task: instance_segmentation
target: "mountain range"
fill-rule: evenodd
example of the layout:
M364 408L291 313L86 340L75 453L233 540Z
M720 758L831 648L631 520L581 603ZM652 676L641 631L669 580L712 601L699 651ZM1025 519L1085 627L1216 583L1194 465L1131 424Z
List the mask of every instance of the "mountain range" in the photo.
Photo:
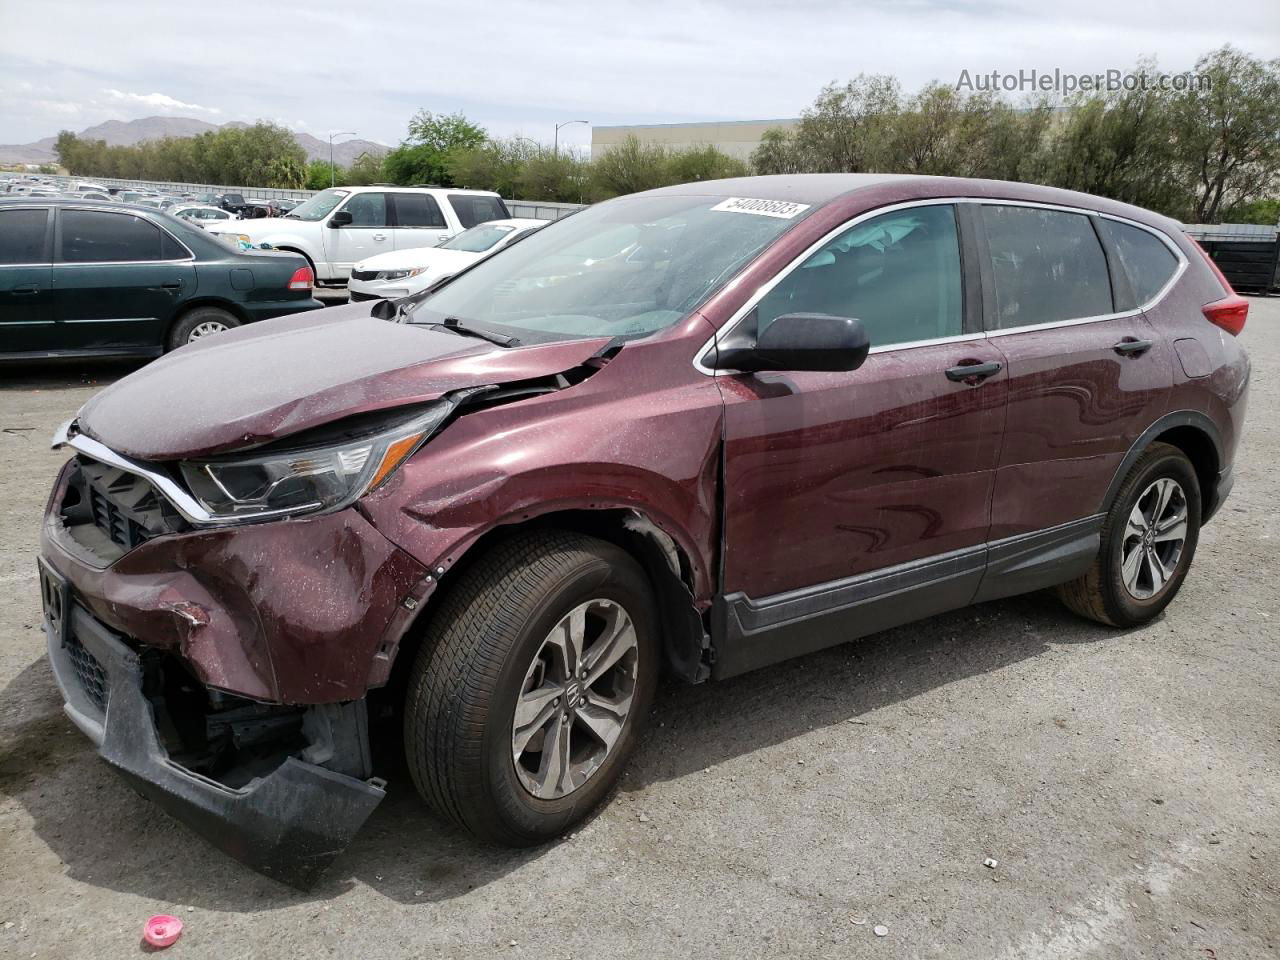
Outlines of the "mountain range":
M81 131L76 135L83 139L102 140L113 146L125 146L167 137L188 137L219 129L218 125L194 118L153 116L129 121L110 120ZM36 164L56 161L54 150L56 138L51 136L26 144L0 145L0 163L21 163ZM391 149L386 145L362 139L349 139L333 143L333 159L338 165L347 166L365 152L381 154ZM329 143L310 134L293 131L297 141L307 154L308 160L329 160ZM237 127L248 125L238 121L232 121L222 126Z

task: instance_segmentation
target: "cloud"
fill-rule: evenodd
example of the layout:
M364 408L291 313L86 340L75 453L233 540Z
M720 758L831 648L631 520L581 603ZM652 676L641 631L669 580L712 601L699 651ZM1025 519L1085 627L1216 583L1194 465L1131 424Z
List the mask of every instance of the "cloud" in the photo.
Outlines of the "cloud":
M158 109L167 110L195 111L213 114L221 114L221 109L191 103L187 103L161 93L140 94L108 88L103 90L111 99L141 104Z

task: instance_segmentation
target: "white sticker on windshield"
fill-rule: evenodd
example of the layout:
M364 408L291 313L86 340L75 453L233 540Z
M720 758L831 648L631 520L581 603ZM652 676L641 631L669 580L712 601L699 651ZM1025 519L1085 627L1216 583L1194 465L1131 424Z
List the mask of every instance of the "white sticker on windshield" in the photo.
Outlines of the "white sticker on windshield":
M730 197L712 207L712 211L737 212L786 219L791 219L808 209L810 205L794 202L736 197Z

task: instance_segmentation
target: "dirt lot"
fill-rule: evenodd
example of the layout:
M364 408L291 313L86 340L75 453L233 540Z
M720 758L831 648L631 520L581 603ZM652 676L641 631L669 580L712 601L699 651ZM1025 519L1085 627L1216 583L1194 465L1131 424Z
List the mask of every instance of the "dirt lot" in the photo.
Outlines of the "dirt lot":
M1233 497L1203 535L1193 572L1168 614L1145 629L1117 633L1074 618L1047 595L1018 598L935 619L713 687L665 686L648 736L616 798L574 837L533 851L513 852L481 845L424 814L389 743L390 796L318 890L302 895L260 877L217 854L133 793L102 764L64 716L42 652L34 558L40 513L61 456L46 449L46 437L120 368L0 369L0 914L0 957L118 958L138 953L142 923L153 913L177 913L188 926L172 957L654 957L1239 958L1274 956L1280 947L1280 576L1280 300L1255 300L1245 340L1255 362L1251 414Z

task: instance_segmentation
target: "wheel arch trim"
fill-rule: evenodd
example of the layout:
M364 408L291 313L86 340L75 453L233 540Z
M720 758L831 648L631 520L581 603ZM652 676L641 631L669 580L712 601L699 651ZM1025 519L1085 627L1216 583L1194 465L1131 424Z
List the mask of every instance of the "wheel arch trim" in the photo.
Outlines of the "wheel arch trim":
M1180 410L1165 414L1149 426L1133 443L1117 468L1107 489L1100 507L1100 512L1109 512L1127 475L1138 460L1160 436L1179 428L1190 428L1205 437L1212 446L1216 462L1211 485L1202 490L1202 522L1207 521L1220 505L1219 484L1224 468L1224 455L1221 434L1213 420L1202 412L1193 410ZM1202 474L1199 467L1190 456L1198 474Z

